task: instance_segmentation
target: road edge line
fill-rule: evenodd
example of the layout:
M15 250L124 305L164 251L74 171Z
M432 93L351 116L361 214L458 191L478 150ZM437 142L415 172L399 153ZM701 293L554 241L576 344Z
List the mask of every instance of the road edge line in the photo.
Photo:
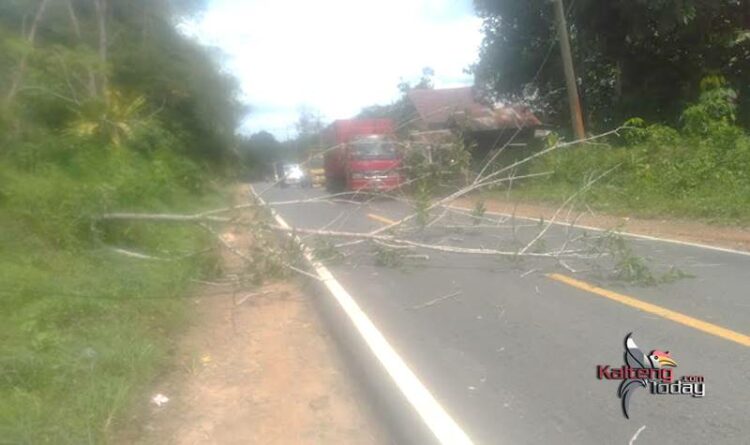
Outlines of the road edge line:
M629 232L619 231L615 233L628 237L645 240L663 242L673 244L686 246L746 256L750 256L750 251L746 251L686 241L669 238L665 238ZM529 221L539 221L540 218L536 218L509 214L507 213L492 211L485 211L486 214L507 217L513 217ZM581 229L602 232L606 232L612 229L603 228L576 224L572 224L572 226ZM472 213L473 209L461 206L448 205L447 207ZM569 222L552 221L552 224L563 226L571 226Z
M472 440L440 404L404 361L353 298L326 267L315 260L311 251L297 238L305 258L342 309L378 361L384 368L402 394L441 444L472 445ZM254 187L250 185L250 191L262 205L269 209L276 222L284 228L290 228L286 221L256 193Z

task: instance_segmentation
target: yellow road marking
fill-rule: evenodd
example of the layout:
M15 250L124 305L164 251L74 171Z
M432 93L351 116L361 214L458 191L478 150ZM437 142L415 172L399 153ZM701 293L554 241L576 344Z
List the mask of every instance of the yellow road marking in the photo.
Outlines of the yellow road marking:
M686 315L660 306L645 302L629 296L595 286L590 284L561 274L554 273L546 275L549 278L609 299L659 316L693 328L718 337L750 347L750 336L745 335Z
M370 213L371 214L367 214L367 217L376 221L386 224L394 224L396 221L390 219L379 215Z

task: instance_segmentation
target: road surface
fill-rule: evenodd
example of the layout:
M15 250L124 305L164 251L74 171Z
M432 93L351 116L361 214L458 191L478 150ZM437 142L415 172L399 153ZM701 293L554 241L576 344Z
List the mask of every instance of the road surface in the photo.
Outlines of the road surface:
M659 444L750 443L750 336L750 256L663 242L633 239L626 242L635 257L644 259L657 277L678 269L685 277L655 285L629 284L609 278L606 259L597 265L573 259L563 266L544 258L520 260L425 251L430 260L406 259L399 267L377 266L373 249L362 244L342 249L346 258L326 264L337 281L343 286L449 416L475 444L610 443ZM597 365L623 366L624 337L631 332L644 353L655 349L668 351L678 364L673 374L705 377L705 397L652 394L640 387L630 400L630 419L624 418L617 394L618 382L597 379ZM310 202L272 206L281 218L294 227L369 232L412 212L408 205L397 200L380 199L369 202ZM539 223L519 220L512 229L484 227L492 224L486 220L479 229L458 229L449 226L469 223L468 217L453 212L436 226L414 236L417 241L471 247L523 246L539 232ZM275 203L325 195L323 190L283 189L264 184L253 184L266 202ZM584 231L553 225L537 249L549 250L562 247L567 239L576 238Z

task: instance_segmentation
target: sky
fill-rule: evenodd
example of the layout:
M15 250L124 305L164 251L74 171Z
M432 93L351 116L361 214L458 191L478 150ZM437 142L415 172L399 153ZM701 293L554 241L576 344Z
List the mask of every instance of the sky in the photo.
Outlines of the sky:
M183 30L205 44L218 47L223 54L224 68L240 81L243 99L251 108L239 132L246 134L266 130L283 140L294 136L294 124L302 107L318 111L325 122L353 116L367 105L390 103L399 97L397 86L401 80L416 82L421 76L423 67L433 68L435 87L471 86L472 76L464 73L464 69L476 61L481 40L481 21L474 14L471 0L212 0L207 10L199 17L183 25Z

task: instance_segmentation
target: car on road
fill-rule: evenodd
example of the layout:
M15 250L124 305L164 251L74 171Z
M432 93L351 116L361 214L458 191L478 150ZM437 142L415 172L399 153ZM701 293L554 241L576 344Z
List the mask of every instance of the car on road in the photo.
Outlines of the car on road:
M282 167L281 178L279 183L281 187L286 187L294 185L297 185L301 187L309 187L311 184L309 177L299 164L284 164Z

